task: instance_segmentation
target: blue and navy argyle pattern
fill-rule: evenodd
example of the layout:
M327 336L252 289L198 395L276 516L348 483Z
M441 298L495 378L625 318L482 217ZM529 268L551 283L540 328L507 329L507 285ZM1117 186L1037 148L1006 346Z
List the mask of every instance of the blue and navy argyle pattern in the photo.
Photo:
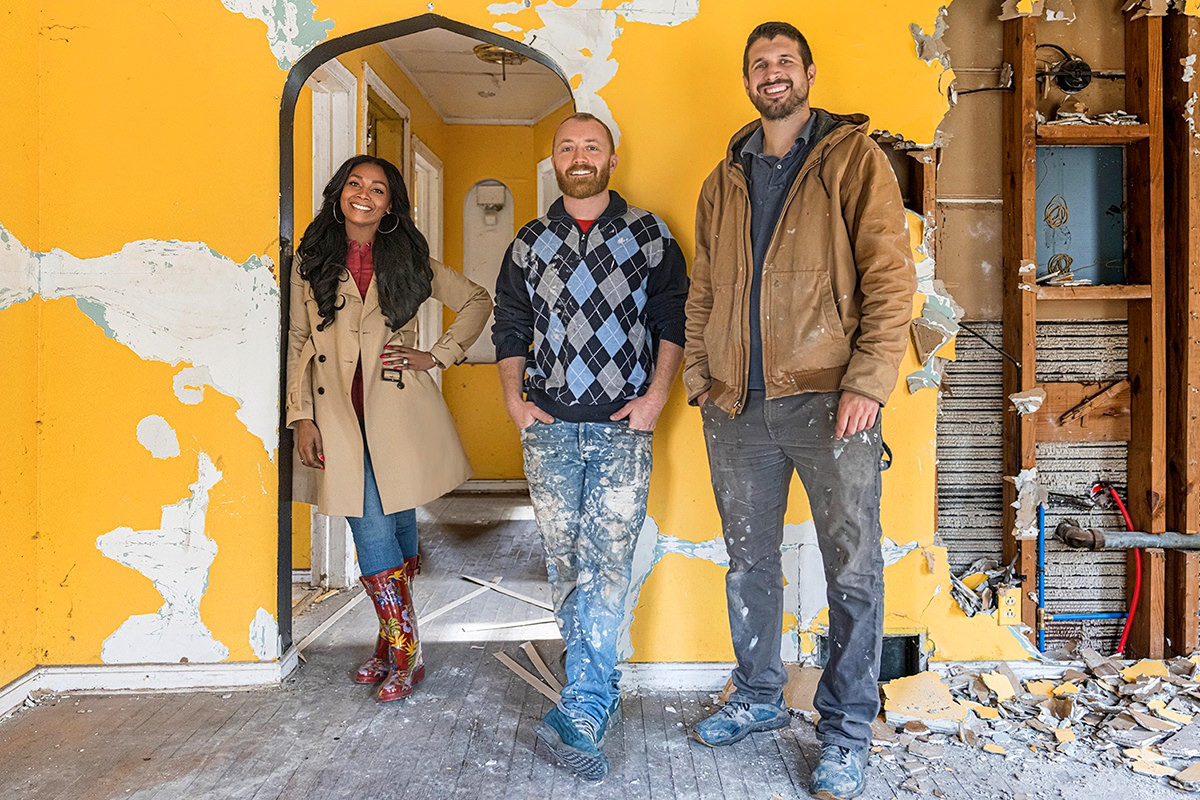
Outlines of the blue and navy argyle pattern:
M585 235L570 217L545 216L522 227L510 252L513 263L521 267L534 314L533 336L526 385L562 405L604 405L636 398L650 378L654 361L654 344L646 323L647 285L652 271L662 260L666 244L673 240L665 224L652 214L628 205L623 214L599 218Z

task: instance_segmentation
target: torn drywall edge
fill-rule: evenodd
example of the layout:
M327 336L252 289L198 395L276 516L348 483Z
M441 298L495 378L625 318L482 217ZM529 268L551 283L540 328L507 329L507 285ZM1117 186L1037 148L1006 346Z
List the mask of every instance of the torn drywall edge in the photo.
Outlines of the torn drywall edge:
M1017 498L1011 505L1016 511L1014 526L1011 533L1016 539L1036 539L1038 535L1037 508L1048 501L1048 491L1038 482L1038 472L1036 466L1021 470L1017 476L1004 476L1004 480L1016 486Z
M179 398L203 396L201 379L238 403L237 419L260 441L272 461L278 444L279 292L268 256L254 256L240 264L200 243L171 240L142 240L129 243L112 255L81 259L59 249L34 254L0 225L0 310L38 295L47 300L69 297L111 338L128 347L141 358L185 366L189 373L182 393L178 382L174 387Z
M1046 393L1044 389L1039 388L1035 388L1023 392L1013 393L1007 397L1012 402L1018 413L1022 416L1033 413L1039 410L1046 398Z
M267 40L271 51L275 56L280 69L287 70L311 48L324 41L334 24L331 19L315 20L316 6L313 0L219 0L226 9L249 19L263 22L267 28Z
M207 454L202 452L198 455L197 480L189 486L190 495L176 503L162 506L160 529L136 531L128 527L119 527L96 538L96 546L102 554L142 574L150 580L164 600L157 613L131 616L102 643L101 658L104 663L187 662L213 662L227 659L229 649L214 638L201 619L200 606L207 587L209 569L217 554L217 545L205 532L210 490L224 477Z
M910 30L916 46L916 53L919 58L929 64L940 63L943 68L949 68L950 64L948 49L945 44L943 38L948 26L946 5L939 9L934 25L933 34L926 34L922 26L917 23L910 24Z

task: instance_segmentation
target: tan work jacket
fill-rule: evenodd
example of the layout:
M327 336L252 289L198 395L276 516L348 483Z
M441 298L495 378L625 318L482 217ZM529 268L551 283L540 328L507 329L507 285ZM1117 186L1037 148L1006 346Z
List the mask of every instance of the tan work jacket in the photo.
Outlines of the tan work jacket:
M867 117L857 114L816 142L788 193L763 263L761 302L762 358L768 399L808 392L849 390L885 404L896 383L899 363L907 347L915 274L902 198L888 159L867 133ZM723 410L737 414L745 400L749 351L749 288L753 268L748 184L738 156L742 142L762 123L755 121L733 136L726 157L704 181L696 213L696 250L687 307L684 383L692 404L704 391Z
M405 370L403 388L381 378L381 356L385 344L417 345L417 323L415 317L394 333L387 325L379 303L374 277L363 299L348 271L344 273L338 289L340 308L332 325L318 331L321 319L309 284L300 277L297 264L292 265L287 368L286 421L289 428L300 419L314 419L322 437L325 470L315 470L296 463L295 470L302 477L294 491L296 501L315 503L322 514L341 516L362 516L364 480L363 439L351 398L351 385L361 353L363 368L364 426L384 512L391 513L425 504L458 486L471 476L471 468L440 390L429 372ZM458 364L485 326L493 304L485 289L432 259L432 297L454 310L458 316L430 351L442 365ZM303 485L315 477L315 494Z

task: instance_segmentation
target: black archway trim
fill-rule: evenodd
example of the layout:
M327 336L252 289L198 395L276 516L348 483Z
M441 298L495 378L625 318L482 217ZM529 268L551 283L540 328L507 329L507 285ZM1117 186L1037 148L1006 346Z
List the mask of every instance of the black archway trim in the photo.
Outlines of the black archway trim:
M280 156L279 261L280 309L280 402L278 468L278 552L277 617L283 652L293 645L291 612L292 532L291 504L292 460L292 437L285 420L286 388L287 329L294 236L294 119L297 100L305 82L319 66L347 52L433 28L440 28L489 44L497 45L525 56L543 65L560 77L572 99L574 94L565 75L549 57L521 42L438 15L430 13L341 36L318 45L294 64L287 77L281 101L279 151Z

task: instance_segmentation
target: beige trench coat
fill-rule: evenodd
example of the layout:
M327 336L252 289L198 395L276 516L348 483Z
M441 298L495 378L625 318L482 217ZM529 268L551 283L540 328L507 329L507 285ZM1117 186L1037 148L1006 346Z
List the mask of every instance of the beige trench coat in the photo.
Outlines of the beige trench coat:
M347 270L338 288L340 308L332 325L318 331L321 320L309 284L300 277L297 263L292 266L287 367L286 424L290 428L301 419L314 419L322 437L325 470L315 470L296 463L295 470L315 476L316 480L299 480L294 500L315 503L321 513L333 516L362 516L364 478L363 441L350 393L360 353L363 365L365 430L384 513L393 513L427 503L465 482L472 472L449 410L433 377L423 370L404 370L404 389L381 378L381 355L386 344L417 346L417 330L415 317L394 333L388 326L379 304L375 280L371 282L363 299ZM454 310L458 316L430 351L438 362L447 366L459 363L485 326L493 305L486 290L431 258L433 272L432 297ZM310 486L316 482L315 499Z

